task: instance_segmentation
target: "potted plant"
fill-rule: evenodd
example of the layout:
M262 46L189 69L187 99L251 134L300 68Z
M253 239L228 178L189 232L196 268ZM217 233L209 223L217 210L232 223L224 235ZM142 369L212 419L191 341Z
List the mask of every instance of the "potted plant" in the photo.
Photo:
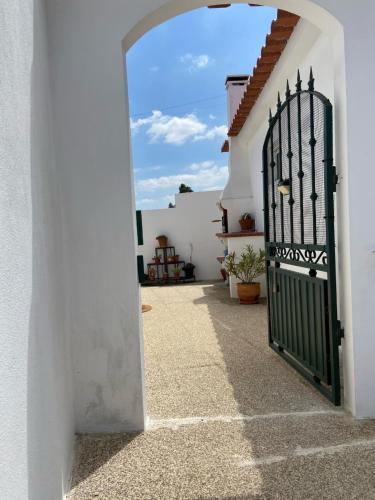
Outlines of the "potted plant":
M186 279L190 279L194 278L194 273L195 265L190 262L188 262L182 269L185 273L185 277Z
M161 262L161 258L158 256L154 256L153 259L155 263L156 264L160 264Z
M241 217L239 221L239 223L241 227L241 231L251 231L251 230L253 226L253 220L250 213L246 212Z
M225 268L229 275L234 276L241 282L237 284L237 288L240 304L253 304L258 302L260 294L260 283L253 281L259 276L265 273L266 268L265 255L265 251L260 248L257 253L249 243L244 249L239 259L236 258L236 253L234 252L229 253L225 262Z
M185 273L185 278L188 279L193 279L194 277L194 272L195 266L196 265L192 264L193 244L191 242L190 244L190 258L188 263L186 263L182 269Z
M176 266L175 268L174 266L173 273L174 279L178 280L180 278L180 274L182 270L182 268Z
M168 240L167 236L163 235L160 235L155 238L159 241L158 242L160 248L164 248L167 247Z

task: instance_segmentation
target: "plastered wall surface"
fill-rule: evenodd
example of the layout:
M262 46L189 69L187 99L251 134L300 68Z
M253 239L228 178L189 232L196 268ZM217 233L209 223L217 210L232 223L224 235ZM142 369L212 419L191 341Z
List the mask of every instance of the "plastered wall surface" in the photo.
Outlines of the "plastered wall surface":
M192 261L196 267L195 271L196 279L203 280L221 279L220 266L215 257L223 255L224 247L216 236L222 229L221 219L222 213L217 206L222 191L212 191L210 192L199 192L180 194L176 194L176 208L142 211L144 245L139 247L139 253L144 256L145 264L152 262L152 258L155 254L155 247L159 245L155 239L159 234L165 234L168 238L168 245L174 245L176 253L180 255L181 260L190 261L190 244L193 245ZM220 222L211 222L218 219ZM147 264L144 271L147 272Z

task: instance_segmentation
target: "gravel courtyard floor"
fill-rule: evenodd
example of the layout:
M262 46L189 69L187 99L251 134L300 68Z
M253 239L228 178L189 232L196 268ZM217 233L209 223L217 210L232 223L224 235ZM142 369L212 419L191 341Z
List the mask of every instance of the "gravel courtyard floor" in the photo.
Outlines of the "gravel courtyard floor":
M142 288L143 303L151 304L153 309L143 315L148 423L146 432L137 434L81 435L77 438L76 462L69 499L79 500L98 499L199 499L203 500L266 499L375 499L375 421L355 420L342 410L334 407L268 347L266 329L266 309L265 305L241 306L229 298L229 290L220 283L197 283L192 285Z

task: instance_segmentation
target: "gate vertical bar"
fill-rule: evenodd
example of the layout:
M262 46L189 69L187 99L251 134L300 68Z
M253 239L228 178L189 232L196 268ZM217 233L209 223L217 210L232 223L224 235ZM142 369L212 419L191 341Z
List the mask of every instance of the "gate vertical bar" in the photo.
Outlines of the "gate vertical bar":
M303 180L304 174L303 170L302 143L302 131L301 104L301 87L302 81L300 77L300 73L298 69L297 78L297 82L296 86L297 94L297 117L298 151L298 163L299 167L298 171L299 185L300 209L300 228L301 236L300 240L301 244L304 244L304 211L303 188Z
M280 167L279 165L280 171L281 179L283 179L283 165L282 152L283 154L282 145L282 137L281 114L281 104L280 93L278 93L277 113L278 119L278 128L279 150L279 157ZM285 241L284 224L284 208L283 195L279 195L280 201L280 208L281 230L281 241L283 242Z
M271 158L270 165L271 169L272 195L272 202L271 209L272 207L273 227L273 241L276 241L276 212L275 189L275 167L276 163L274 158L273 137L273 129L271 125L272 121L272 114L270 109L269 113L270 135L270 146ZM267 171L267 190L268 188L268 169ZM269 169L268 168L268 163L267 161L265 168Z
M335 246L334 207L334 193L336 184L335 171L333 164L333 129L332 106L329 102L325 107L324 148L324 170L325 190L326 194L325 199L325 213L327 246L328 276L327 284L328 290L328 316L330 335L329 334L330 352L329 351L332 379L332 399L335 405L340 405L341 399L340 374L339 371L339 349L338 351L340 330L337 315L336 265Z
M291 97L289 85L289 81L287 80L286 94L287 104L287 130L288 138L287 136L288 146L288 150L287 154L289 171L288 173L289 177L289 200L288 200L290 215L290 242L294 244L294 232L293 209L294 200L293 197L293 183L292 160L293 154L292 150L291 141L291 125L290 102L290 97Z
M308 86L310 93L310 141L309 141L311 152L311 184L312 192L310 197L312 201L313 230L313 243L316 244L317 242L317 234L316 211L316 203L317 197L315 179L316 172L315 171L315 150L316 142L315 135L314 112L314 79L312 69L310 71L310 76Z
M268 188L269 190L268 169L268 141L271 136L272 139L272 127L271 129L272 118L271 109L269 115L269 127L268 134L263 146L263 195L264 227L266 250L266 256L267 254L267 244L270 240L269 227L269 195ZM270 345L272 341L271 312L272 304L270 298L272 292L270 284L270 267L271 263L269 259L266 259L266 279L267 293L268 301L267 299L268 321L268 340ZM273 217L275 222L275 207L273 206ZM274 182L272 187L273 191L273 204L274 206ZM276 231L274 221L274 232ZM276 241L276 235L275 233L274 241ZM273 156L273 146L272 148L272 158Z

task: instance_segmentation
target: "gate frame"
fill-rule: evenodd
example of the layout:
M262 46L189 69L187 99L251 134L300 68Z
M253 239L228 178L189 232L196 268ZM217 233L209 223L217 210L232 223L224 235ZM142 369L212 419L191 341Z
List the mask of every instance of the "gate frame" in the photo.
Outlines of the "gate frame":
M268 332L269 346L292 366L336 406L341 405L341 387L340 380L339 347L344 334L337 312L336 254L335 245L335 224L334 195L338 181L333 159L333 119L332 104L328 98L314 89L314 79L311 67L308 85L308 89L302 90L299 69L297 75L296 93L291 94L289 88L289 82L287 81L285 102L281 103L279 93L278 95L277 110L274 116L269 112L269 125L263 146L263 191L264 213L264 224L266 259L267 304L268 322ZM271 324L269 270L271 260L275 260L275 266L280 267L280 261L276 256L270 258L268 244L270 240L269 213L268 170L269 164L267 150L271 132L281 116L284 109L295 99L304 94L308 94L319 99L324 104L324 189L325 201L326 257L327 264L324 270L327 274L328 318L329 359L331 374L331 386L322 385L319 379L312 374L290 355L286 354L280 346L276 346L273 341ZM301 124L299 123L299 134L301 134ZM292 260L289 265L297 265ZM310 275L314 280L315 274L311 274L310 270ZM301 266L308 269L310 266ZM290 116L288 125L290 128ZM293 250L293 242L290 246ZM306 243L303 247L309 247Z

